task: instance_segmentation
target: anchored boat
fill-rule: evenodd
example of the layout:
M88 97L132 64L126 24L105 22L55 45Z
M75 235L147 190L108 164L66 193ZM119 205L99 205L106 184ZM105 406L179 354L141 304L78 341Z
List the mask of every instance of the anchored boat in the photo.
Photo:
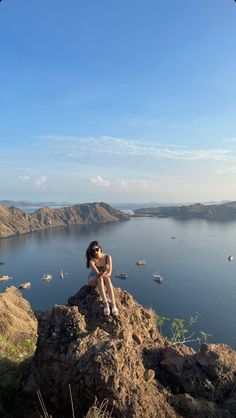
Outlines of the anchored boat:
M0 276L0 282L10 281L9 280L13 278L7 275L2 275L4 276Z
M115 277L117 278L126 279L128 278L128 275L125 273L117 273Z
M136 261L136 264L139 266L146 265L146 261L141 259L140 259Z
M154 280L160 283L163 282L163 277L159 274L161 273L155 272L154 271L153 276Z
M47 282L48 282L52 280L52 275L47 273L48 274L43 273L45 274L42 276L42 281Z
M23 288L21 289L27 289L31 287L31 282L23 282L25 283L21 283L19 286L19 289Z

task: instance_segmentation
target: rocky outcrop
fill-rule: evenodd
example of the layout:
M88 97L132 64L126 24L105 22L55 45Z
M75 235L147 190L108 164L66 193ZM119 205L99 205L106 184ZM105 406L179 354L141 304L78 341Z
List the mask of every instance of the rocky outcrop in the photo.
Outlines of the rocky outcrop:
M54 227L73 225L81 224L100 223L121 221L130 219L128 215L112 207L105 203L102 202L98 203L81 204L60 208L54 209L47 207L41 208L32 213L27 213L16 207L7 207L0 204L0 238L8 237L13 235L26 233Z
M119 317L104 317L102 304L96 290L85 285L77 294L69 299L67 306L57 305L39 316L39 335L36 352L31 369L22 382L24 395L33 399L38 388L40 389L49 409L56 416L70 417L68 410L70 404L69 393L69 383L71 386L76 416L82 417L93 403L96 396L100 402L108 398L108 407L114 418L126 417L131 418L187 417L192 418L204 417L219 418L232 418L236 416L235 402L236 394L236 353L229 347L222 344L204 344L198 352L181 344L176 346L171 345L156 329L154 312L139 305L129 293L116 288L115 293L118 303Z
M35 316L28 301L23 298L20 291L12 286L11 287L7 287L3 293L0 293L0 334L7 338L8 341L14 344L19 344L28 339L36 342L37 334L37 321Z

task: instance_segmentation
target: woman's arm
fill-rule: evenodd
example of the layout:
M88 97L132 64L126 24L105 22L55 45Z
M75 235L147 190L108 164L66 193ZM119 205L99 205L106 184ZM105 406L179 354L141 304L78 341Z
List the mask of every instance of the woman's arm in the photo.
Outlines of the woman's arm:
M90 260L89 264L90 264L91 269L92 269L96 276L100 277L104 274L100 272L97 268L93 260Z
M107 257L106 270L104 273L105 278L106 277L110 277L112 273L112 257L109 255L105 256Z

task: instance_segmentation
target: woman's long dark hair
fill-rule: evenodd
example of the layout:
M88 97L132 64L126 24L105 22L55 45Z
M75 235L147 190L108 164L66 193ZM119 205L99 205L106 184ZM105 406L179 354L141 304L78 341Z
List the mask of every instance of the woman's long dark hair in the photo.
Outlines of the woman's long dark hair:
M92 241L89 245L86 251L86 266L88 269L90 265L90 261L93 257L94 259L94 253L92 252L92 248L96 246L100 248L102 252L102 248L98 241Z

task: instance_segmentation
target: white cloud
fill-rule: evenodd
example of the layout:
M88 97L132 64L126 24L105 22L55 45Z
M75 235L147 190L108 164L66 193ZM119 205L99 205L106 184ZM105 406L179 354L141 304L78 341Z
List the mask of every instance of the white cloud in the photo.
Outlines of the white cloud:
M30 176L26 175L19 175L18 178L23 181L28 181L30 178Z
M47 176L43 176L39 177L35 182L35 186L38 188L43 188L45 184L47 181Z
M96 175L96 176L90 178L90 181L94 184L98 185L102 187L108 187L112 184L111 183L110 181L105 179L101 176L100 175Z

